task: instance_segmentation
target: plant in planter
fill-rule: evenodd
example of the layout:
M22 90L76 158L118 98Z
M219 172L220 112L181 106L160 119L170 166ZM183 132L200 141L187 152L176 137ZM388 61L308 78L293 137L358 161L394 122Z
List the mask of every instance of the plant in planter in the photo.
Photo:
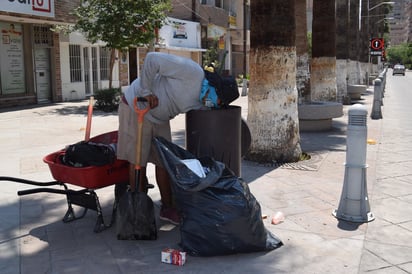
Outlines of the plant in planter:
M105 112L111 112L117 110L120 100L121 91L120 88L109 88L105 89L98 90L94 93L94 97L96 101L95 106L96 110L101 110Z

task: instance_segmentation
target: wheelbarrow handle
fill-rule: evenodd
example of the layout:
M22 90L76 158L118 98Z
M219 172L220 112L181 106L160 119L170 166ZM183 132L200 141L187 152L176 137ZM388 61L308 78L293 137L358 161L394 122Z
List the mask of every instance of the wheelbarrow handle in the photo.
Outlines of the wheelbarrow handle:
M54 189L50 188L36 188L38 189L34 189L22 190L17 192L18 196L22 196L37 193L43 193L43 192L59 194L64 194L66 195L71 192L67 190Z

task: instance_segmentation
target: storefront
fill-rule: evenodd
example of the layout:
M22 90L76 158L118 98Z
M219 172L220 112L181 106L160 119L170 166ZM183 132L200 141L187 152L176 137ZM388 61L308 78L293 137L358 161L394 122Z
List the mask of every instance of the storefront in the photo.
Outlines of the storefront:
M74 23L73 18L68 18L74 2L49 0L33 2L43 3L43 7L24 4L22 0L8 0L6 5L0 5L0 108L10 107L14 106L78 100L83 100L92 95L95 91L109 87L109 77L110 49L106 48L104 43L90 44L81 33L74 32L67 35L54 31L55 26L64 23ZM199 23L171 18L168 18L167 24L159 31L159 40L154 50L188 57L201 64L202 60L202 52L200 40L200 27ZM138 76L147 53L147 48L132 48L121 52L116 52L116 60L113 71L112 82L112 87L126 87Z
M109 79L109 66L110 50L102 43L91 44L79 33L64 34L53 30L58 25L75 23L71 10L81 2L77 0L63 0L59 1L53 0L9 0L1 3L0 12L0 108L22 105L77 100L82 100L93 94L96 90L108 87ZM114 87L119 86L119 79L118 66L115 66L113 82Z

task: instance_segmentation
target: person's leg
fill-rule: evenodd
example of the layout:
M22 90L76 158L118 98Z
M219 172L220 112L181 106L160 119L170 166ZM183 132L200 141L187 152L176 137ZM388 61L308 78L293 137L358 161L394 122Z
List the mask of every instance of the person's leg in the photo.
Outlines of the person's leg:
M160 212L160 219L168 221L174 224L179 224L181 219L175 207L174 202L173 195L171 187L171 182L170 177L166 169L164 168L159 156L157 150L153 144L152 145L151 162L155 164L156 180L160 192L162 205ZM169 141L171 141L171 132L169 122L161 125L156 125L154 128L154 136L160 136L164 138Z
M136 142L137 120L136 115L132 109L126 104L121 100L119 106L118 112L119 126L118 130L117 151L117 158L121 160L127 160L129 163L129 180L128 182L133 191L134 190L135 182L135 173L136 147Z
M173 224L177 225L181 222L181 218L176 208L175 209L170 181L170 177L165 169L159 166L156 166L156 180L160 191L162 204L161 207L159 217L162 220L167 221Z
M163 167L157 166L155 168L156 175L156 179L159 189L161 197L162 205L169 208L173 207L174 202L173 204L172 192L170 182L170 178L167 172Z

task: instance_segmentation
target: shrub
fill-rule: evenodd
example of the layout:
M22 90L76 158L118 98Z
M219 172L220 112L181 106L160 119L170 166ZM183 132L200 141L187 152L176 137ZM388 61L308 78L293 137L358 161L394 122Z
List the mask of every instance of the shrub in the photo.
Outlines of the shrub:
M104 89L98 90L94 93L94 97L96 101L95 106L96 109L101 110L105 112L111 112L117 110L120 100L121 93L121 89L119 88L107 88L109 89Z

